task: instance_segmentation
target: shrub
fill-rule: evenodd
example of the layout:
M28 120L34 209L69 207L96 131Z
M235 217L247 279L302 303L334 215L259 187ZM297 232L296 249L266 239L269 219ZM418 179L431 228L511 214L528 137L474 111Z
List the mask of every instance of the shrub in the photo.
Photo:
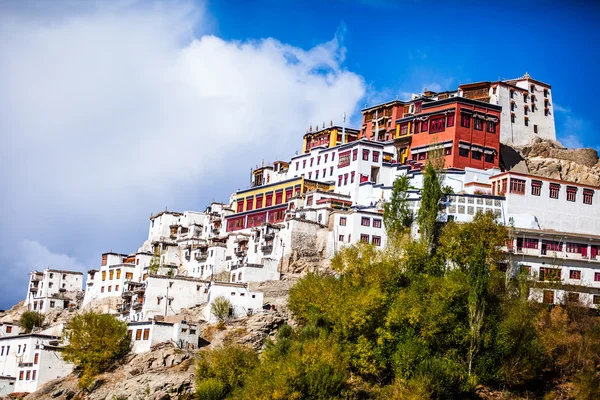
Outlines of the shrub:
M242 346L230 344L223 347L200 352L197 365L197 394L200 399L206 399L221 398L243 385L247 374L258 364L258 355L252 350ZM213 397L220 395L222 397Z
M44 322L44 315L43 315L36 311L27 311L22 314L19 324L24 331L24 333L30 333L36 326L41 328Z
M117 360L128 353L130 346L130 337L127 330L127 324L110 315L90 312L73 317L66 325L63 338L66 343L63 353L63 358L68 362L73 362L81 372L79 384L83 388L88 388L96 375L106 370Z
M221 322L225 322L229 317L232 306L230 301L224 297L220 296L213 300L211 307L211 313Z
M219 400L224 398L226 393L225 389L225 385L219 380L215 378L207 378L202 380L197 383L196 393L199 400Z

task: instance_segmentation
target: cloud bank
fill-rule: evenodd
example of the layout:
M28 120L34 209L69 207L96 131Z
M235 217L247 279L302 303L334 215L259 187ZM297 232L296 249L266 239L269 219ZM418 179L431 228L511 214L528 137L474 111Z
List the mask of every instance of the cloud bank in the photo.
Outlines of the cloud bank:
M164 209L202 209L211 199L227 201L231 192L247 185L249 168L264 160L287 157L300 147L303 134L310 123L339 122L343 113L355 111L366 90L363 78L343 68L345 48L338 37L306 51L271 39L238 42L226 41L210 34L211 20L202 9L188 3L142 4L130 1L116 3L93 3L93 7L70 7L67 11L47 7L31 13L28 8L0 8L0 124L3 145L0 149L3 222L0 232L0 260L9 278L17 284L0 294L0 307L7 307L24 295L27 271L47 265L56 268L92 268L99 260L100 253L112 249L121 252L133 252L145 237L149 214ZM196 38L191 32L204 32Z

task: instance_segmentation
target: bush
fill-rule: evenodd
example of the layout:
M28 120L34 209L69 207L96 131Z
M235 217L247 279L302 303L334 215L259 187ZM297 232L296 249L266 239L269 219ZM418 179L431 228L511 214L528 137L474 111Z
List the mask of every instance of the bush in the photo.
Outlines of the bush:
M225 389L225 385L219 380L215 378L207 378L202 380L197 383L196 393L199 400L219 400L224 398L226 393Z
M27 311L22 314L19 324L22 329L23 329L24 333L29 333L36 327L42 327L44 322L44 315L36 311Z
M211 307L211 313L222 323L226 321L229 317L232 307L232 305L230 301L224 297L220 296L213 300Z
M230 344L220 348L204 351L199 354L197 366L197 394L200 399L205 399L222 398L243 385L247 374L255 368L258 363L258 355L252 350L242 346Z
M96 375L107 370L114 362L128 353L130 346L130 337L128 333L126 322L120 321L110 315L90 312L73 317L66 325L63 338L66 344L63 353L63 357L65 361L74 363L77 368L81 371L79 384L83 389L88 388Z

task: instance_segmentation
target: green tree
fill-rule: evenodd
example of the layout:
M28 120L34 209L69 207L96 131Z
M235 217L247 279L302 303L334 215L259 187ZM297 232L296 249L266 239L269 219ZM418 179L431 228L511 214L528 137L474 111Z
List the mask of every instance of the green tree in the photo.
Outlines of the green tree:
M20 327L23 329L24 333L29 333L36 327L41 328L43 325L45 319L44 315L36 311L26 311L21 315L19 323Z
M243 386L247 375L258 365L258 357L257 353L250 349L242 346L231 344L227 344L224 346L211 350L201 351L198 357L196 374L197 378L197 397L202 400L213 400L225 398L233 391Z
M160 266L160 261L159 252L158 248L155 248L154 253L151 259L148 268L149 275L150 274L156 275L158 273Z
M66 344L63 353L64 361L73 362L81 372L79 383L82 388L89 387L95 376L104 371L120 358L127 354L130 348L130 336L127 330L127 323L119 320L110 315L96 313L92 311L75 316L66 324L64 332L63 339Z
M421 202L417 219L420 229L421 239L426 245L428 255L432 256L437 243L438 233L438 223L439 205L443 195L442 184L443 176L440 169L436 168L434 161L427 163L423 176L423 188L421 191Z
M222 296L218 296L220 297L215 298L211 304L211 312L222 324L226 321L230 314L232 307L231 301Z
M498 223L493 213L477 213L471 223L459 224L452 222L445 227L440 241L442 247L441 252L445 255L446 259L465 272L468 279L469 289L468 307L470 332L470 341L468 353L468 363L469 375L471 375L474 359L479 349L482 329L485 318L486 308L490 297L488 291L490 280L490 271L498 266L504 258L502 247L508 239L508 231L506 227Z
M409 179L407 175L402 175L395 180L393 185L391 197L389 201L385 203L383 217L385 227L388 237L396 235L404 231L409 228L413 220L413 215L408 206L408 201Z

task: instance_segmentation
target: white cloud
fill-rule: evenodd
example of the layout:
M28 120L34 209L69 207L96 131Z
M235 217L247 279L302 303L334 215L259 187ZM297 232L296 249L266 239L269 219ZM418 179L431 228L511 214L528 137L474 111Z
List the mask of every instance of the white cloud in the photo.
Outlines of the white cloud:
M210 19L202 9L184 2L140 4L126 0L113 3L97 2L86 8L73 5L65 12L51 8L33 16L28 8L0 9L0 128L3 144L0 148L1 185L4 189L4 219L0 233L0 262L17 265L16 243L28 238L91 263L109 246L123 252L134 251L143 239L149 213L165 208L202 209L211 199L228 200L229 193L247 184L249 168L264 160L288 156L301 147L302 136L308 125L332 120L339 123L344 112L352 115L365 91L363 78L343 68L345 50L338 37L306 51L272 39L232 42L207 34L195 39L191 33L210 31ZM8 300L1 294L0 307Z
M55 253L36 241L28 240L22 240L18 246L18 252L21 258L18 264L21 268L21 270L36 270L40 271L46 268L70 270L74 271L85 272L86 269L84 265L78 262L77 259L66 254Z

